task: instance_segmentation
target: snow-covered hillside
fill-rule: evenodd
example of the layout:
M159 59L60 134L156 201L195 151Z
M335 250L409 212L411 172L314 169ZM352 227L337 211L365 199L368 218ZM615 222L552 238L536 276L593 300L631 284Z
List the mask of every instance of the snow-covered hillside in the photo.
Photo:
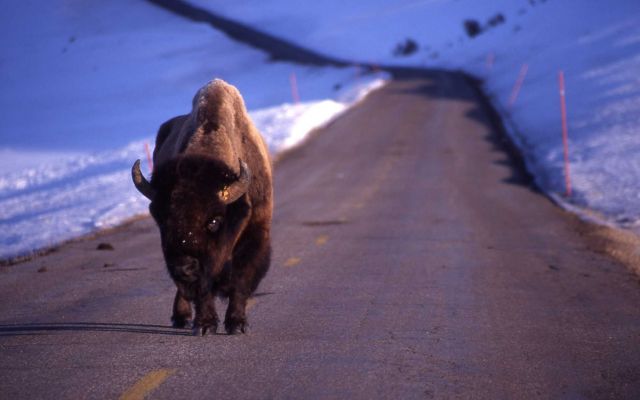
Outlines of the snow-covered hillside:
M273 154L300 141L312 127L321 125L382 83L382 76L361 76L356 69L316 68L270 62L265 54L233 41L207 25L191 22L144 1L62 1L10 0L0 16L3 50L0 56L0 106L4 112L0 124L0 258L16 255L109 225L146 210L146 200L136 193L128 178L132 159L145 158L144 143L152 143L156 127L165 119L187 111L196 88L217 76L238 86L256 123L268 138ZM567 207L640 231L640 87L640 2L617 0L609 2L565 0L375 0L364 2L325 1L301 3L284 0L228 2L207 0L189 0L199 6L328 55L357 62L462 69L485 80L485 88L522 151L540 187ZM563 156L557 76L559 69L565 72L569 130L569 155L573 195L564 198ZM301 103L294 104L291 85L294 75ZM527 70L516 98L513 88L522 70Z
M290 0L228 2L201 0L191 0L199 5L318 51L340 58L372 63L443 67L464 70L485 80L485 89L504 118L540 187L561 203L579 212L640 231L640 87L640 2L626 0L602 1L552 0L421 0L349 2L330 0L294 8ZM569 139L570 176L573 190L571 198L565 198L558 75L559 69L565 73ZM515 96L513 89L522 69L527 71L519 93ZM470 36L464 26L466 20L470 29L476 36Z
M131 182L130 169L134 159L146 159L145 142L152 146L157 128L167 118L190 111L192 97L198 88L214 77L223 78L239 88L257 125L266 136L273 154L298 143L310 130L327 122L383 82L384 74L361 76L356 69L315 68L270 62L265 54L235 42L208 26L187 21L147 2L113 1L49 1L11 1L0 16L3 51L0 64L0 108L3 112L0 122L0 258L10 257L53 244L100 228L114 225L129 217L146 212L148 201L137 193ZM291 82L294 76L299 102L294 103Z

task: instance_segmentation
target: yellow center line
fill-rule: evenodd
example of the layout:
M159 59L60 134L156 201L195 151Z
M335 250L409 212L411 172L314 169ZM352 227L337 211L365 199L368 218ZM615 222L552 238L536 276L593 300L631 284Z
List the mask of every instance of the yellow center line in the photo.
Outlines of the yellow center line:
M287 259L284 264L285 267L292 267L298 265L301 261L301 259L297 257L292 257L288 259Z
M320 236L316 238L316 245L321 246L327 243L327 242L329 238L327 235L320 235Z
M173 369L159 369L149 373L136 382L133 386L120 396L120 400L142 400L150 393L163 383L167 378L177 371Z

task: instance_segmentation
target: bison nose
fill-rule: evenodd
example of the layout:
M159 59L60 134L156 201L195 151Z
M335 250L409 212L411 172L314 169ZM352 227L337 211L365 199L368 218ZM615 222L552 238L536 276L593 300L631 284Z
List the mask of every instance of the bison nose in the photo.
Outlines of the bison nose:
M170 266L170 267L176 279L186 281L193 281L197 279L200 267L199 261L197 259L189 257L184 257L176 261Z

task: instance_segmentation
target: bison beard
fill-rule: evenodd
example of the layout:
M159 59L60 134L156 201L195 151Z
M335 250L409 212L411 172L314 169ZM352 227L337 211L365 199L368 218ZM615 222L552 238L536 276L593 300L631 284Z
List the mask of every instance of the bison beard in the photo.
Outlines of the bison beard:
M139 160L132 167L132 178L137 189L151 200L150 211L160 230L162 248L168 270L177 287L171 319L175 327L186 327L191 319L194 305L193 333L197 335L216 332L219 320L215 308L215 297L220 296L229 298L224 324L227 333L245 332L247 327L246 308L247 301L267 272L270 262L270 230L272 210L272 181L271 168L264 142L250 120L239 92L232 86L220 80L214 80L198 91L192 112L168 121L161 126L156 139L152 182L146 180L140 171Z

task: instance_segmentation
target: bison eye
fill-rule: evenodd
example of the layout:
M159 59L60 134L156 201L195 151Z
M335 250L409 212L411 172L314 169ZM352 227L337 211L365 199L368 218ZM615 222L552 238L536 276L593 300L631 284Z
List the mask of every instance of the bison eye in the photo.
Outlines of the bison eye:
M207 225L207 229L210 233L214 233L217 232L220 227L222 223L222 217L218 216L220 217L214 217Z

